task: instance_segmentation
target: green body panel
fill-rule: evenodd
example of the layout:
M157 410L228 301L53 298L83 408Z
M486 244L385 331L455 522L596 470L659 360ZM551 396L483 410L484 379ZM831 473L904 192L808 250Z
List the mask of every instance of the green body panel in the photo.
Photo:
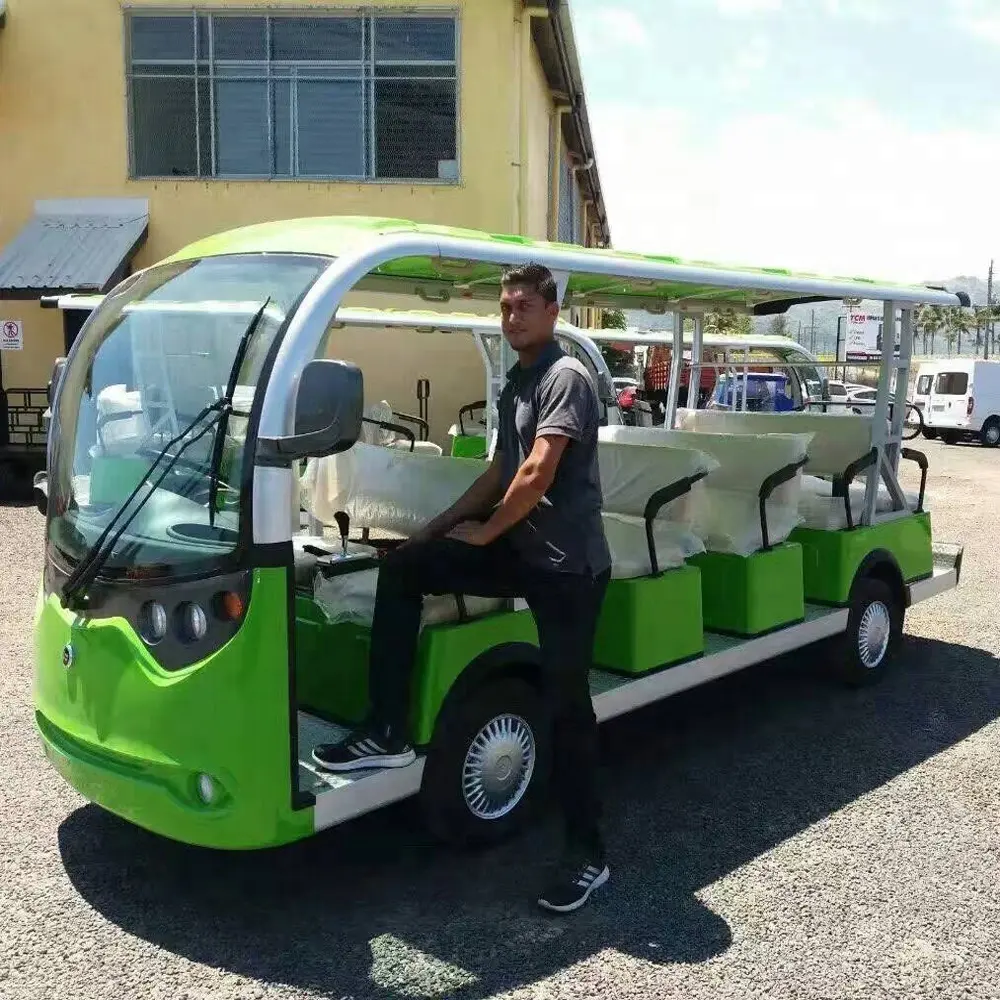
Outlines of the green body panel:
M297 609L297 693L301 706L333 720L351 723L363 721L368 711L368 656L370 645L370 630L354 623L327 623L322 612L310 599L301 597ZM492 647L513 642L538 643L534 620L529 611L493 613L470 621L427 626L421 631L412 688L411 733L413 741L420 746L430 742L442 703L456 680L470 663Z
M471 435L457 435L452 439L451 457L481 459L486 456L486 441L483 436Z
M759 635L803 619L805 613L802 574L803 556L800 544L787 542L771 549L744 556L726 553L706 552L691 558L690 562L701 570L704 629L746 636Z
M296 693L300 707L324 717L350 723L360 723L364 718L368 705L368 663L370 644L370 631L358 624L350 622L329 623L319 606L310 598L298 596L296 602Z
M831 604L847 604L854 578L861 563L869 553L882 549L894 557L906 582L928 577L933 572L933 557L930 514L923 512L872 526L838 531L796 528L791 537L802 546L805 594L807 600Z
M667 571L658 577L612 580L607 589L595 638L594 661L598 667L635 674L693 658L704 652L704 636L702 622L702 595L700 571L693 565Z
M229 643L203 661L179 671L166 672L151 657L142 641L124 619L83 620L64 610L54 594L40 603L36 622L34 688L36 722L50 760L67 781L85 797L145 829L191 844L233 849L265 847L297 840L314 832L312 809L292 810L287 657L286 569L257 569L243 626ZM203 804L195 791L198 773L207 773L221 783L222 793L211 807ZM72 642L75 658L68 669L62 665L63 647Z
M441 706L455 681L470 663L493 647L514 642L537 644L537 634L533 616L529 610L491 614L462 623L436 625L424 629L421 636L414 681L411 717L412 741L421 746L430 742Z

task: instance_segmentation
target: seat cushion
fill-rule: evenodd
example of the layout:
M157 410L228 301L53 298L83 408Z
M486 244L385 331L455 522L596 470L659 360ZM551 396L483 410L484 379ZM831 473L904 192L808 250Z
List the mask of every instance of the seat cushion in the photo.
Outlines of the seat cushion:
M802 526L822 530L842 530L848 527L844 498L832 496L832 482L815 476L808 475L803 477L799 508ZM853 482L850 488L851 511L854 524L859 522L863 514L866 486L865 482ZM891 495L885 485L880 482L876 503L876 513L886 513L893 510ZM915 510L919 499L918 494L908 491L903 491L909 510Z
M370 628L373 616L379 569L369 569L328 578L318 575L314 578L314 599L331 624L350 621ZM425 596L421 622L423 626L456 622L461 618L458 603L453 595ZM504 599L463 596L467 618L478 617L503 608Z
M602 518L611 555L613 579L626 579L649 575L652 571L645 525L645 521L641 518L605 512ZM704 546L700 538L684 525L658 519L654 524L654 538L658 569L663 570L679 567L691 556L704 551Z

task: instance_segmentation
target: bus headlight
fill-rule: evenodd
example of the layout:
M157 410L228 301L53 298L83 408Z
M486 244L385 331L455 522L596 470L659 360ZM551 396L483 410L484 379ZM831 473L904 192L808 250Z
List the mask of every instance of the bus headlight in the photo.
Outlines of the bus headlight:
M180 609L180 621L183 638L187 641L192 642L200 641L207 634L208 622L207 615L201 606L193 602L184 604Z
M140 613L140 633L143 639L150 645L158 643L167 634L168 618L166 610L162 604L156 601L148 601L142 607Z
M215 799L217 794L216 784L212 777L204 773L200 773L197 779L197 786L198 794L202 801L206 805L211 805Z

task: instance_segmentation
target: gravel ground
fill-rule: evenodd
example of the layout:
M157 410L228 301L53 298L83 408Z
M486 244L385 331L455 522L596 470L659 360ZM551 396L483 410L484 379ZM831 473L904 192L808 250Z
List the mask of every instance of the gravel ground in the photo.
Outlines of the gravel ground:
M6 612L0 625L0 733L5 751L0 769L0 996L15 998L226 998L581 997L980 998L1000 996L1000 894L996 872L1000 842L1000 670L1000 626L996 614L1000 452L923 443L932 467L931 502L938 538L967 545L962 587L911 611L900 667L876 689L850 693L824 680L804 654L787 658L609 724L604 734L607 825L614 846L612 883L586 911L562 920L536 912L530 893L556 847L552 828L544 826L517 841L478 856L452 854L426 843L407 804L278 852L220 856L158 840L84 803L46 766L31 730L29 633L41 548L41 520L32 509L0 508L0 529L7 540Z

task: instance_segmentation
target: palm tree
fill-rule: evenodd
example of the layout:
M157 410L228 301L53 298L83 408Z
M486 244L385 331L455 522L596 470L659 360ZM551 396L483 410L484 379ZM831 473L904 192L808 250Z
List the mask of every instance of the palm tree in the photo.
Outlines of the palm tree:
M955 307L948 309L945 318L946 335L948 340L950 353L952 344L957 340L957 354L962 355L962 335L968 336L970 327L970 314L965 308Z

